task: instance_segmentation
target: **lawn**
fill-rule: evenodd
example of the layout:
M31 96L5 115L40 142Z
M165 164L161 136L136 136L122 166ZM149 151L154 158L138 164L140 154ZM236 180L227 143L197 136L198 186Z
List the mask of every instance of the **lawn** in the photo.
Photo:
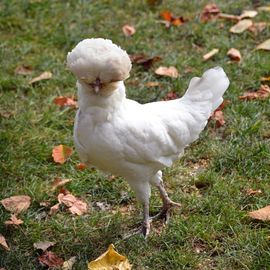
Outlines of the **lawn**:
M108 1L45 1L31 0L27 1L3 0L0 4L1 53L0 98L1 127L0 134L1 179L0 184L0 200L15 195L29 195L32 200L30 208L19 216L25 222L18 227L4 225L11 214L0 204L0 232L7 240L11 251L6 251L0 245L0 267L10 270L46 269L39 264L38 258L41 253L32 246L37 241L52 241L57 243L49 249L65 260L77 256L73 269L87 269L86 262L97 258L112 242L120 253L126 255L135 269L193 269L197 270L220 269L244 269L257 270L270 269L270 222L257 222L248 217L247 213L268 205L270 198L270 157L269 134L270 120L269 99L262 100L242 101L238 97L248 90L259 89L261 76L270 76L270 51L255 51L255 47L270 37L270 25L257 35L249 31L237 35L228 31L235 21L219 19L202 23L198 16L208 1L165 0L159 5L152 8L144 1ZM223 110L226 123L218 129L212 120L198 140L187 149L183 158L164 171L165 182L172 199L182 204L181 210L175 211L167 227L162 228L156 223L147 241L139 236L124 240L120 237L141 221L140 208L126 182L118 177L114 178L94 169L81 170L75 169L80 160L75 152L63 165L55 164L51 155L54 146L61 144L73 147L72 134L75 109L68 107L62 109L53 103L55 97L76 95L75 80L64 64L67 54L80 40L91 37L100 37L112 39L130 54L143 53L149 56L159 56L163 58L147 71L138 65L134 65L130 77L126 82L128 96L142 103L163 99L171 90L181 96L187 87L190 79L195 76L199 76L208 68L218 65L223 67L232 83L224 97L231 101ZM62 208L56 215L48 215L50 207L57 202L57 191L52 191L51 184L56 177L72 179L66 186L71 193L87 202L90 208L88 214L76 217ZM214 1L224 13L239 15L244 9L250 9L269 4L269 0ZM160 12L167 9L189 20L181 26L167 28L160 21ZM181 74L179 78L157 77L153 71L160 65L176 67ZM240 63L233 62L225 55L232 46L241 51L242 59ZM33 84L27 82L44 71L52 71L53 77ZM157 212L161 204L158 194L153 190L151 201L151 213ZM31 66L33 70L32 74L24 76L13 72L20 65ZM131 37L125 37L122 31L123 24L132 24L137 32ZM270 22L270 12L260 11L253 22ZM202 55L217 47L220 52L208 61L203 61ZM158 81L161 86L149 88L144 85L150 81ZM261 194L248 195L246 189L261 190ZM103 210L97 205L106 205L108 209ZM46 207L39 204L45 201L49 202Z

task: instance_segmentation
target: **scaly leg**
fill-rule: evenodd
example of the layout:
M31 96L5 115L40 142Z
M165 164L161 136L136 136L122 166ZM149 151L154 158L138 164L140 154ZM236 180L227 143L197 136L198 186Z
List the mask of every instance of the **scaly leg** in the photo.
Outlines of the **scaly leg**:
M165 220L165 223L168 223L170 215L170 212L171 208L176 207L181 207L181 204L174 202L170 199L166 191L162 180L161 180L158 185L157 187L160 193L161 198L163 202L163 205L161 210L158 214L151 218L151 220L160 219L160 218Z

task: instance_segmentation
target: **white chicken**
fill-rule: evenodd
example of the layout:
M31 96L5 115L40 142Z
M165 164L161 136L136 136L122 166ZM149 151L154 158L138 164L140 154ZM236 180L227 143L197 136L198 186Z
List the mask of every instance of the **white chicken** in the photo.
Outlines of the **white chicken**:
M163 185L161 168L172 166L174 160L182 155L186 146L198 139L200 133L204 128L210 115L223 101L222 95L229 86L229 81L222 68L218 67L206 71L201 78L195 77L191 80L188 89L182 98L170 101L162 101L145 104L140 104L135 101L126 98L125 87L123 81L128 78L132 66L128 54L110 40L99 38L82 40L67 56L67 66L76 77L77 81L79 110L77 111L74 128L74 140L76 149L82 161L90 166L94 166L103 171L124 177L134 191L138 200L143 203L143 218L142 231L145 236L149 235L151 220L149 213L149 202L152 185L157 187L160 193L163 204L159 217L167 217L171 207L180 205L170 199Z

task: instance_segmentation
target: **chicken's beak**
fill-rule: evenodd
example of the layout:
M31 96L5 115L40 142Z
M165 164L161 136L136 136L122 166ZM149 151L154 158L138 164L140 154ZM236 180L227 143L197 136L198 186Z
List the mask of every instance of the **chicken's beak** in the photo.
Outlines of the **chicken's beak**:
M100 91L101 85L100 79L98 77L94 83L93 82L93 87L94 91L96 94Z

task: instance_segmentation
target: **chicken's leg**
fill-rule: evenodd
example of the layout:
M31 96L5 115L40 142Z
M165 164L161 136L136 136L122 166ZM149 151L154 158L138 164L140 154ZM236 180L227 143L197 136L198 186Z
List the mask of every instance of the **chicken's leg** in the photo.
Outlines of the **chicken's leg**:
M174 202L170 199L166 191L162 179L157 186L158 189L160 193L161 198L163 202L163 205L161 211L156 215L151 218L153 220L158 219L160 218L165 220L165 223L168 223L170 215L170 212L171 208L176 207L181 207L181 204Z

